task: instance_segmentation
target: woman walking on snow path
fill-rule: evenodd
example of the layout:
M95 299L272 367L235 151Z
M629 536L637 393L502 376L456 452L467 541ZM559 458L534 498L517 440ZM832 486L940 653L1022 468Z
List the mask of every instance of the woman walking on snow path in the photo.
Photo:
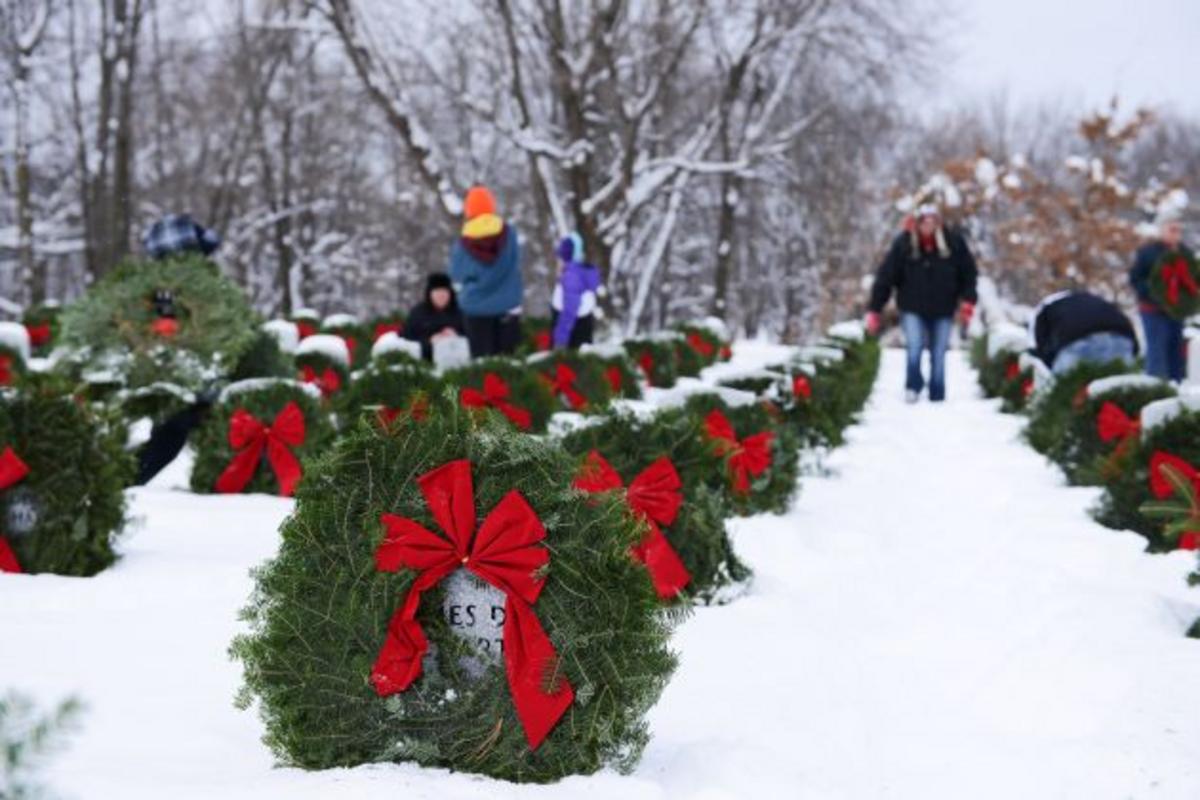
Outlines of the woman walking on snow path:
M945 354L948 347L956 309L965 324L970 321L977 298L976 288L977 270L974 258L964 239L956 232L945 229L936 206L926 205L920 208L913 223L895 239L877 272L871 293L866 320L867 331L873 335L880 329L882 311L895 291L907 350L906 401L916 403L926 383L921 367L922 354L927 349L930 354L929 400L937 403L945 399Z
M514 353L520 341L520 320L523 292L518 231L498 216L495 198L488 189L477 185L469 190L464 201L464 224L460 236L452 248L449 271L463 315L472 358Z

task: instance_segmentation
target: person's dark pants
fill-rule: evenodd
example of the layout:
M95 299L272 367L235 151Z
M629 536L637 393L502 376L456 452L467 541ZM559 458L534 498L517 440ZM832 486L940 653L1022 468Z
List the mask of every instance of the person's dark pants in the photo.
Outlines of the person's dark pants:
M569 349L579 349L583 344L592 344L594 335L594 317L591 313L584 316L577 317L570 335L568 345ZM552 332L557 326L559 312L552 309L551 328Z
M508 314L501 316L465 316L465 328L472 358L477 358L515 353L521 341L520 315Z
M209 402L195 404L179 412L153 427L150 438L137 452L138 470L134 485L145 485L177 457L186 444L192 431L201 424L211 407Z
M1175 381L1182 381L1185 377L1185 361L1183 333L1183 323L1160 312L1144 310L1140 313L1145 341L1145 370L1148 375Z
M927 318L905 311L901 316L901 326L904 334L907 354L906 389L918 393L926 386L921 367L923 352L928 349L930 356L929 400L938 402L945 399L945 360L953 325L953 317Z

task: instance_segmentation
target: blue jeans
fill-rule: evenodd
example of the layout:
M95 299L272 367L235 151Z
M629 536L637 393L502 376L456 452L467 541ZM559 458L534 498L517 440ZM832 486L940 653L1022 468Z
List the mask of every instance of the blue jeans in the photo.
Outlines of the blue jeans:
M1141 311L1141 318L1145 341L1145 359L1146 373L1153 376L1174 381L1182 381L1185 376L1185 368L1183 338L1183 323L1159 312Z
M1090 335L1074 342L1061 349L1054 359L1052 372L1057 375L1065 374L1081 362L1104 364L1114 361L1125 361L1132 365L1134 361L1135 351L1134 342L1126 336L1108 332L1103 332Z
M921 364L923 352L928 348L931 364L929 386L929 399L936 402L945 399L945 355L948 348L953 324L953 317L927 319L917 314L902 312L901 317L901 327L904 333L907 356L906 389L920 394L925 385Z

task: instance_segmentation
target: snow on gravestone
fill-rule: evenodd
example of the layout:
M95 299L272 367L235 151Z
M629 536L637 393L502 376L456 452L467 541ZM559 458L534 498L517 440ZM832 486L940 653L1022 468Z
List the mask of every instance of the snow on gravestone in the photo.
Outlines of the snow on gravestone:
M436 339L432 344L434 362L437 367L444 370L467 365L470 361L470 355L469 344L466 338L459 336Z
M500 663L503 652L503 628L506 610L505 594L464 569L457 569L443 583L445 592L442 611L450 631L470 645L475 654L460 658L460 666L472 679L479 679L491 665Z

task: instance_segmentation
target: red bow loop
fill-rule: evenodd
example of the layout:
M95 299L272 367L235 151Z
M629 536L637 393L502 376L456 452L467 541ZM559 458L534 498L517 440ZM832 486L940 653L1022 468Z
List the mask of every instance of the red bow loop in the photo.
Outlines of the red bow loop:
M13 358L6 354L0 354L0 386L8 386L12 384L14 380L13 362Z
M812 397L812 388L810 379L805 375L797 375L793 380L793 395L795 399L810 400Z
M500 501L475 532L476 516L470 461L455 460L416 479L432 516L449 539L440 537L412 520L389 514L380 517L387 533L376 551L376 568L383 572L407 568L420 571L402 604L390 620L387 633L370 678L380 697L406 690L420 675L428 641L416 617L422 593L462 566L506 594L506 615L503 633L505 667L513 702L531 748L536 749L575 700L571 684L557 674L559 657L532 608L545 582L544 571L550 552L541 544L546 532L536 513L519 492L513 490Z
M649 351L644 351L637 359L638 366L643 372L647 381L652 381L655 367L655 361L652 355Z
M614 395L618 395L622 392L623 378L621 369L614 365L609 365L605 371L605 377L610 386L611 390Z
M630 482L627 492L627 499L630 506L642 515L660 525L670 525L674 523L683 500L681 492L682 482L674 465L669 458L664 456L655 461Z
M599 493L616 490L623 487L623 481L620 476L611 465L598 451L593 449L588 454L574 482L575 487L590 493Z
M25 326L29 335L31 345L34 347L40 347L46 344L50 341L52 333L49 323L42 323L40 324L26 324Z

